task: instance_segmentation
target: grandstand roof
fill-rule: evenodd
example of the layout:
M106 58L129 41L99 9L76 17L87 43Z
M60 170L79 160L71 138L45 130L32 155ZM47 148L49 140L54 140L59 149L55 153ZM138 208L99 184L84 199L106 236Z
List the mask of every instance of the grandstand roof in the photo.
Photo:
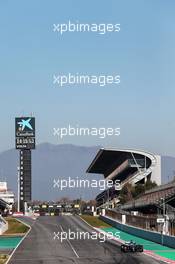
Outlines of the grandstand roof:
M136 159L139 158L145 158L146 155L148 159L149 157L149 156L144 154L148 154L141 151L130 150L126 150L106 149L100 149L99 151L92 162L87 170L87 173L93 173L102 174L106 177L111 173L126 160L133 159L133 154Z

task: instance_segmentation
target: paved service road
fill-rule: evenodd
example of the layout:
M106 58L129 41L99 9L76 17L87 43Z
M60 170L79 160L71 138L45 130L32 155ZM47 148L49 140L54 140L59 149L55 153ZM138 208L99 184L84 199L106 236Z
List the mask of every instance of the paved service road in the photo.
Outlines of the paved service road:
M58 264L115 264L119 263L122 264L147 264L149 263L156 264L161 262L152 259L141 253L129 253L125 254L120 252L120 247L109 242L105 242L103 243L98 240L87 239L81 240L83 239L65 239L62 243L54 234L58 235L58 232L64 232L68 233L70 230L76 234L83 232L89 232L92 234L93 230L87 225L77 216L60 216L54 217L44 216L38 218L34 223L28 218L27 223L32 225L32 229L17 249L10 260L9 264Z

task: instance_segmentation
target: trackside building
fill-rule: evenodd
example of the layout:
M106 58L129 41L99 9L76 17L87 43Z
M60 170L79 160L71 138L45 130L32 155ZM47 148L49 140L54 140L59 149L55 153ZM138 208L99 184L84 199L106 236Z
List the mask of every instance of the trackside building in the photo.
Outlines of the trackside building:
M121 150L113 149L100 149L92 162L87 170L87 173L102 174L106 180L111 179L114 183L116 180L120 181L121 189L124 184L129 183L133 184L144 183L148 180L150 180L157 183L157 185L162 185L170 182L175 179L175 157L163 156L154 154L149 152L136 150L132 149ZM97 200L101 200L101 204L106 198L106 191L97 196ZM108 196L115 196L115 194L112 190L108 190Z

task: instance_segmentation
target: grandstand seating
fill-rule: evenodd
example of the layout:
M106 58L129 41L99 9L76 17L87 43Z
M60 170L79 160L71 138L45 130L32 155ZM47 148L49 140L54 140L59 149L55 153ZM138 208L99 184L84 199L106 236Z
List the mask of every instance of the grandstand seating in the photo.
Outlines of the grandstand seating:
M148 205L157 205L161 206L161 199L164 199L166 203L169 203L169 199L171 201L175 200L175 182L172 182L172 183L160 186L161 187L157 187L149 191L145 192L145 194L140 196L138 199L131 201L121 206L121 208L126 210L134 208L144 207Z

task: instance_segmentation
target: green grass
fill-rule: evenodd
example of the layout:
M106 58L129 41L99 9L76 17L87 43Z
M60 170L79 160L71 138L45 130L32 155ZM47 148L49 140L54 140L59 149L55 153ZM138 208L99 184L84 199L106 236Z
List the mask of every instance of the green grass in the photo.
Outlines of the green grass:
M110 227L110 225L106 223L101 220L96 216L84 215L82 215L81 218L83 219L92 226L95 227L102 227L100 228Z
M8 229L4 234L5 235L21 234L22 234L26 233L29 229L29 227L28 227L19 221L13 218L6 218L6 220L8 223L9 228Z

